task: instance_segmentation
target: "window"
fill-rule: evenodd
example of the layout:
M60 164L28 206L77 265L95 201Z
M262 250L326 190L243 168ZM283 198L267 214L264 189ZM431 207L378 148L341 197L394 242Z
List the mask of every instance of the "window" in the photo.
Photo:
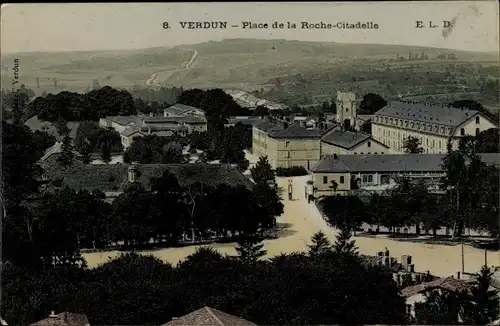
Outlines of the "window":
M478 115L475 120L476 120L476 124L480 124L480 118Z
M476 136L478 136L480 132L480 129L478 128L477 127L475 132Z
M368 176L367 175L363 175L362 178L362 182L365 183L367 182L368 178L367 179Z
M357 154L357 152L354 152L354 154Z
M345 179L344 176L340 176L340 183L343 184L344 184Z
M429 146L429 140L427 137L426 141L426 145Z
M405 121L405 127L408 127L409 122L407 121Z
M367 152L367 154L371 154L371 152Z
M369 140L367 143L367 147L371 147L371 143Z
M435 141L433 138L432 143L432 148L436 147L435 146Z
M463 136L465 135L465 131L464 128L461 128L460 131L460 135Z
M360 152L361 155L365 153L361 152Z
M368 181L369 183L373 182L373 175L368 175Z
M381 152L381 154L384 154L384 152Z
M374 154L378 154L376 151Z
M288 151L286 157L289 158L290 158L290 151Z
M289 147L290 143L291 142L287 141L285 143L285 147Z
M328 182L328 177L327 176L323 176L323 184L327 184Z
M441 149L441 140L439 140L438 143L438 148Z
M386 117L385 119L385 123L388 123L388 118Z

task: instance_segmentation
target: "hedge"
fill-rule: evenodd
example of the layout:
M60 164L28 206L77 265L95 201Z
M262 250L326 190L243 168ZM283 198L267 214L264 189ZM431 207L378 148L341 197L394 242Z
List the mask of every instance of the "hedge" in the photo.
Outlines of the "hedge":
M301 176L308 175L308 172L304 167L300 166L292 166L294 167L286 168L280 167L276 168L276 175L281 177L284 176L284 177Z

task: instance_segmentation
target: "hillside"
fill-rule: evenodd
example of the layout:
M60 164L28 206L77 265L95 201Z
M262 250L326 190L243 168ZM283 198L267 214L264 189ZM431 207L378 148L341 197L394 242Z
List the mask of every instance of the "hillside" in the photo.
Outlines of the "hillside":
M170 47L162 47L140 50L136 50L58 53L24 53L18 55L21 81L36 92L56 92L61 90L84 91L92 86L95 78L100 85L109 85L113 87L126 88L167 85L165 86L204 87L234 87L251 90L258 89L270 83L276 78L300 74L308 75L352 64L369 66L376 63L396 61L397 56L407 56L410 52L416 54L424 53L429 57L420 64L431 64L444 61L435 59L440 55L446 55L453 53L456 57L455 62L498 62L495 54L476 53L434 48L394 45L325 43L281 40L229 39L221 41L212 41L200 44ZM12 81L13 56L2 57L2 82L6 85ZM393 62L392 64L404 65L404 62ZM35 82L39 78L39 89ZM57 89L53 79L57 78Z

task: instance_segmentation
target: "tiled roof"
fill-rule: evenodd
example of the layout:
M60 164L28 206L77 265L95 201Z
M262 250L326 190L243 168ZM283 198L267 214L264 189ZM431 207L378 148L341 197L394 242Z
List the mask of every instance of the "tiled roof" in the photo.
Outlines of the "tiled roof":
M163 325L190 326L212 326L210 325L217 326L256 325L256 324L246 320L223 312L216 309L205 306L184 316L175 319Z
M250 125L252 126L263 121L264 120L259 117L255 116L243 116L239 117L233 117L228 119L228 123L231 124L235 124L240 123L244 125Z
M459 292L468 291L470 288L470 284L462 280L457 279L450 277L446 278L439 278L430 282L422 283L417 285L411 286L404 288L401 292L403 297L407 298L417 294L431 290L437 288L446 290L452 292Z
M62 179L63 183L76 190L86 190L90 191L98 189L104 192L114 192L123 191L128 184L128 170L129 164L120 164L86 165L76 161L73 167L62 170L56 160L57 154L52 156L42 164L51 180L58 179ZM215 186L219 184L227 184L231 186L243 185L250 189L253 185L251 181L236 169L229 165L219 164L137 164L138 180L145 188L149 188L149 182L152 177L160 177L165 170L169 170L175 175L182 186L190 185L198 182L202 184Z
M319 139L321 135L322 131L316 130L308 130L302 127L297 124L292 124L287 128L282 130L276 131L272 131L269 135L269 137L279 139Z
M121 125L124 126L128 125L131 126L136 124L140 122L141 121L141 117L139 116L110 116L105 119L110 119L111 121Z
M350 172L407 172L442 172L441 165L446 154L410 154L406 155L400 154L386 154L384 155L338 155L336 159L333 155L324 157L313 169L314 173L327 172L335 173ZM499 154L493 153L480 154L483 161L488 164L500 164Z
M190 106L182 104L175 104L163 110L169 113L177 115L181 115L188 111L195 110L193 109L199 110L203 112L205 112L204 110L200 109Z
M187 116L171 117L144 117L143 120L145 124L149 124L174 122L181 123L183 122L188 123L205 123L207 122L206 118L200 116L196 116L188 115Z
M121 135L128 137L132 135L137 133L142 134L141 131L134 127L129 127L122 132L121 131Z
M53 316L49 316L48 318L44 319L30 325L52 325L54 326L58 325L62 325L81 326L90 325L86 315L84 314L79 314L68 312L63 312Z
M337 128L335 128L322 135L321 139L323 142L347 149L350 149L371 138L370 136L359 132L343 131Z
M380 110L375 113L376 116L386 116L428 123L433 123L453 127L457 127L462 123L480 112L472 110L464 110L446 106L432 105L423 103L403 102L391 102Z

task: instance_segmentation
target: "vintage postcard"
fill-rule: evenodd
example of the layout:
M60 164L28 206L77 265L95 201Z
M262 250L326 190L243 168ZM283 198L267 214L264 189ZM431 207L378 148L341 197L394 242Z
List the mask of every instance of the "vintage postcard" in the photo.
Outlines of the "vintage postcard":
M448 1L352 2L111 3L13 4L1 6L2 222L2 324L194 325L385 324L498 324L500 319L499 114L499 10L497 1Z

